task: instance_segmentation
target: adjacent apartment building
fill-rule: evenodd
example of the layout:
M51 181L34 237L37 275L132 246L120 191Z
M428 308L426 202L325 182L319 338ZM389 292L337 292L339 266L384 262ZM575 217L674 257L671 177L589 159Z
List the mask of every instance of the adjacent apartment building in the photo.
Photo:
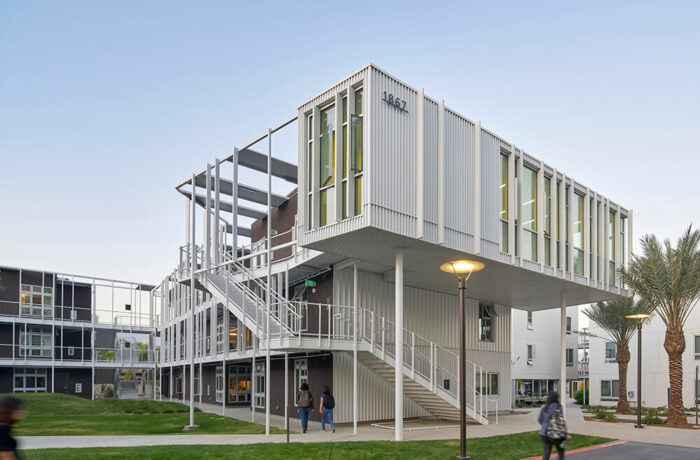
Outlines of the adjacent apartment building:
M643 326L642 337L642 404L646 407L668 407L670 394L668 356L664 348L664 344L666 327L659 317L653 317ZM615 343L607 339L605 333L595 323L591 321L590 354L590 394L591 404L615 406L619 395L619 376L616 358L617 349ZM685 407L694 407L700 390L696 382L696 372L700 363L700 310L695 307L684 326L686 347L683 357L683 399ZM631 358L628 368L627 384L628 399L631 405L637 404L637 348L638 340L635 333L630 343L630 352Z
M512 309L511 313L512 349L512 373L514 398L525 400L541 398L551 391L560 392L559 382L560 376L560 312L555 310L529 311ZM579 354L578 307L568 307L566 311L565 324L565 360L567 385L565 395L570 398L583 386L585 375L585 367L579 364L585 356Z
M0 393L21 392L52 392L69 394L93 399L104 397L108 387L122 397L152 396L155 392L155 320L150 302L152 286L137 283L92 277L0 266Z
M513 308L529 311L554 310L553 316L566 317L567 307L628 295L613 274L626 260L632 212L573 178L434 98L370 64L300 104L292 117L194 173L175 187L185 200L183 243L177 250L174 266L153 292L162 351L160 397L252 407L252 418L287 413L296 417L294 391L305 381L316 396L326 384L335 392L335 418L340 422L392 420L397 439L401 439L403 418L430 417L454 420L459 416L457 278L438 269L446 261L468 258L483 262L486 269L471 276L467 289L467 349L466 414L478 423L490 423L495 412L512 407ZM544 358L560 362L560 374L566 376L566 350L536 348L535 363ZM549 334L568 337L560 324L552 323ZM524 348L520 360L527 367Z

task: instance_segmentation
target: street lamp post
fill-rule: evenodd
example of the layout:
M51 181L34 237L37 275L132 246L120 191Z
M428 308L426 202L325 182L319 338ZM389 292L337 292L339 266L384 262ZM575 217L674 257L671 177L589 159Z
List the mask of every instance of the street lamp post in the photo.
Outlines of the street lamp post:
M626 318L637 320L638 340L638 344L637 383L637 422L634 428L643 428L641 420L641 407L642 403L641 394L642 359L642 325L645 320L653 316L654 315L643 313L639 313L637 314L627 315Z
M466 318L465 309L465 291L467 281L473 272L479 271L484 268L484 264L478 261L464 260L458 260L445 263L441 265L440 269L445 272L457 275L459 292L460 306L459 333L459 380L460 420L460 455L455 458L458 460L471 460L466 454L466 416L465 412L466 406L466 371L465 322Z

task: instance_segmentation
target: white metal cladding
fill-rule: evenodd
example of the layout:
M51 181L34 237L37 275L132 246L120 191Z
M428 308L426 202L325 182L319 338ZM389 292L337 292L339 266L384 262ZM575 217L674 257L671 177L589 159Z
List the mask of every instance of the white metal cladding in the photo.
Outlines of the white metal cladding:
M482 240L486 240L497 244L500 251L500 219L499 215L500 207L501 191L499 187L501 178L501 150L508 150L510 147L505 142L485 130L482 130L481 137L481 147L482 151L481 164L482 177L481 178L481 224Z
M459 305L458 296L406 286L404 290L404 328L441 346L456 349L458 345L458 327ZM478 335L478 300L467 298L466 307L466 349L488 352L510 353L510 308L502 305L494 305L495 318L493 320L494 342L480 341ZM357 305L375 312L390 321L394 320L394 284L383 281L383 275L359 270ZM341 305L353 305L353 271L349 268L334 271L334 302ZM490 371L491 365L486 363L482 366Z
M430 223L436 225L438 221L438 211L436 206L434 206L438 199L438 175L436 157L437 159L438 131L438 104L425 97L424 106L424 166L424 209L426 223ZM437 227L434 227L435 232L433 238L426 238L428 241L437 242Z
M372 83L367 101L371 116L369 128L371 134L369 162L368 169L372 172L370 198L372 204L414 218L416 214L415 186L416 166L415 160L417 145L416 127L417 111L415 105L417 92L406 85L372 67ZM383 99L391 97L392 101L398 98L406 102L406 110L401 110ZM414 236L415 221L410 221L411 227L401 229L400 234Z
M389 383L369 369L362 363L358 361L358 421L365 421L388 420L394 418L394 387ZM348 352L333 353L333 390L336 403L334 411L334 420L338 423L352 422L353 394L353 362L352 353ZM429 412L408 398L404 398L404 418L430 416Z

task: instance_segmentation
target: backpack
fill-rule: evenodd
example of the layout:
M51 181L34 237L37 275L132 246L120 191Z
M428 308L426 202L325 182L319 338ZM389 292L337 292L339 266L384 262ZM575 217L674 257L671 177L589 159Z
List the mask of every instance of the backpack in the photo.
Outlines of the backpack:
M325 409L334 409L335 405L334 397L332 395L328 394L324 394L323 396L324 406Z
M312 402L312 398L311 393L307 390L300 390L299 393L298 398L297 405L302 408L306 408L310 407Z
M553 439L562 439L566 437L567 433L567 427L562 412L560 408L556 408L549 417L546 427L545 433L548 438Z

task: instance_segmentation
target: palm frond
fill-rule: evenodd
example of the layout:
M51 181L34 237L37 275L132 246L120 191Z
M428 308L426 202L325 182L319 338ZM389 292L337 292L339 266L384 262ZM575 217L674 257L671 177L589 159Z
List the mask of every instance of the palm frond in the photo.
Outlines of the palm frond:
M633 298L623 298L605 302L599 302L593 305L589 309L584 310L584 314L606 332L609 338L619 346L628 345L637 328L637 323L635 319L625 318L629 315L639 313L651 313L654 308L642 300L635 302Z

